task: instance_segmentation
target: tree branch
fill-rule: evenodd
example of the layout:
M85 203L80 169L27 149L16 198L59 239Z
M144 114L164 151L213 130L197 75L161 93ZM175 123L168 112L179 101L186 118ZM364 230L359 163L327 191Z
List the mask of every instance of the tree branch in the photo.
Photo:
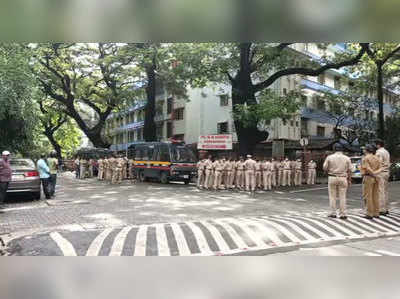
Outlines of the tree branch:
M267 55L265 55L259 59L253 64L251 66L251 71L253 72L255 71L264 64L267 59L274 59L280 56L283 50L293 43L282 43L275 47L274 47L277 52L272 58ZM252 61L253 57L251 57L250 64Z

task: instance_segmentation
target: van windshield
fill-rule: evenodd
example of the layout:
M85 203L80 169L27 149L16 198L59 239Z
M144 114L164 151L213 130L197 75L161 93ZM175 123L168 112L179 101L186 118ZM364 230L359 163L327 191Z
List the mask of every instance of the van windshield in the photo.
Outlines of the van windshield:
M172 162L189 163L194 163L197 161L196 160L195 156L192 151L184 146L174 146L171 149Z

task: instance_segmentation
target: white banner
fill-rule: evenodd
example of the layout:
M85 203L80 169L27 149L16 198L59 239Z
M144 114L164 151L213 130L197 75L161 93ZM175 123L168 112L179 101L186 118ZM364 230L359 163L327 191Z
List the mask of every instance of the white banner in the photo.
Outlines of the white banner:
M226 135L205 135L199 136L198 144L197 148L199 149L208 150L232 150L232 135L228 134Z

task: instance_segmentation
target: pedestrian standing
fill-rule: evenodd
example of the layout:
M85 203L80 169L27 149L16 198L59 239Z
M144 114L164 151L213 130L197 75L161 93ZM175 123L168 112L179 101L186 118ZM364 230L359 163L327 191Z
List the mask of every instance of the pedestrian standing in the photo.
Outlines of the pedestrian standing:
M243 157L241 155L239 159L239 160L236 164L236 186L239 190L243 190L245 187L245 168L244 164L245 162Z
M93 177L93 167L94 161L91 157L88 161L88 177L91 178Z
M291 162L287 157L282 164L283 164L283 175L282 186L286 186L286 185L290 186L291 167Z
M216 159L213 164L214 174L214 190L216 191L221 189L221 184L223 172L224 166L223 160L221 159Z
M9 185L10 180L11 182L12 176L12 170L10 164L10 155L11 155L9 151L3 151L2 154L2 158L0 161L0 203L1 209L4 204L6 197L7 192Z
M283 159L279 159L281 160L277 163L278 171L278 181L277 186L283 186L284 167L284 163Z
M302 163L300 159L298 159L295 164L295 186L301 186L302 184Z
M263 186L265 191L273 190L272 189L272 184L271 180L272 176L272 164L270 161L266 160L264 160L262 164L263 178Z
M97 162L98 166L98 180L103 180L103 176L104 166L103 161L104 161L102 157L100 157Z
M380 160L382 168L382 172L377 176L378 182L378 188L380 207L380 215L389 215L389 200L388 185L390 173L390 154L384 147L384 143L381 139L375 141L377 149L376 155Z
M324 171L328 173L328 184L329 196L331 212L328 217L335 218L337 217L336 212L337 214L336 203L338 199L340 203L340 219L347 219L346 210L346 196L348 187L351 183L352 164L350 158L343 154L343 146L338 143L333 146L335 153L328 156L325 161L323 165Z
M49 190L50 174L50 170L45 160L46 156L43 154L41 154L41 158L38 160L37 164L37 168L42 185L43 191L47 200L51 198Z
M297 164L296 160L291 160L290 162L290 166L289 185L291 186L295 186L296 182L295 183L296 177L296 162Z
M47 160L50 171L49 188L49 193L51 197L55 197L55 191L57 179L58 161L56 152L52 152Z
M256 166L256 161L252 159L252 157L251 155L247 155L247 159L244 164L245 169L246 185L246 191L250 191L253 193L255 192L256 184L255 178Z
M212 181L213 161L212 163L212 161L211 156L208 156L208 159L204 162L205 166L205 179L204 188L208 190L211 188L213 182Z
M117 175L118 177L117 170L117 163L118 161L116 155L114 155L110 158L110 162L111 178L111 184L116 184L117 182Z
M80 160L79 156L76 156L76 158L74 162L75 169L76 179L79 179L80 177Z
M80 160L80 179L85 179L86 177L87 161L83 156Z
M200 189L202 188L204 184L205 172L205 159L201 159L203 160L199 160L197 164L197 188Z
M367 208L367 214L364 218L370 219L375 218L379 218L379 195L378 188L379 186L378 177L382 170L381 161L375 154L376 150L375 146L369 144L365 146L364 153L365 155L362 160L361 167L360 171L363 176L363 197L366 202Z
M227 189L231 189L233 188L234 174L235 163L232 157L228 159L225 164L225 169L227 178L226 179L226 187Z
M313 185L315 184L316 176L316 171L317 165L313 160L309 160L311 161L308 164L308 169L307 184L309 185Z
M255 172L256 188L261 189L262 187L262 172L261 163L257 157L255 160L256 161L255 168Z
M272 187L276 187L277 185L277 163L275 159L273 158L271 158L271 185Z

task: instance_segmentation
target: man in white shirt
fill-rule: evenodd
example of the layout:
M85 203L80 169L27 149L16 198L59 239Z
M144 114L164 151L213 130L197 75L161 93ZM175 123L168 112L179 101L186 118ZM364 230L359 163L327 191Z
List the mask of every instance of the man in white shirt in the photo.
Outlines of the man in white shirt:
M379 203L381 215L389 215L389 203L388 188L388 184L390 173L390 154L384 147L384 142L379 139L375 141L377 149L376 155L380 160L381 164L382 172L377 175L378 183Z

